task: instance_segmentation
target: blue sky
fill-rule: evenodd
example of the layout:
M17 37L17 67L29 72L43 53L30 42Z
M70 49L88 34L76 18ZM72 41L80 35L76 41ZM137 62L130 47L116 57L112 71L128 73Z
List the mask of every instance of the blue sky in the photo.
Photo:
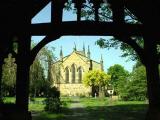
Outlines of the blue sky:
M115 64L119 64L123 66L126 70L131 71L133 66L136 63L133 61L128 61L127 62L128 58L124 58L120 57L122 55L122 51L120 49L116 49L112 48L110 50L106 49L101 49L99 46L95 45L96 40L100 39L98 38L103 38L107 39L111 38L108 36L62 36L62 37L58 39L47 44L47 47L54 47L55 49L54 54L59 58L60 47L61 47L62 45L64 57L65 56L69 54L73 51L74 43L76 44L77 48L77 50L82 50L83 46L83 42L85 44L86 52L88 48L88 44L90 46L91 56L92 59L98 61L99 63L101 55L102 54L104 62L104 70L107 71L107 69L111 66ZM41 23L50 22L50 15L51 17L50 10L50 4L48 4L43 10L32 19L32 23ZM72 14L72 12L70 12L64 11L63 16L63 21L77 20L76 19L76 15ZM35 42L39 42L43 37L44 36L33 36L32 38Z

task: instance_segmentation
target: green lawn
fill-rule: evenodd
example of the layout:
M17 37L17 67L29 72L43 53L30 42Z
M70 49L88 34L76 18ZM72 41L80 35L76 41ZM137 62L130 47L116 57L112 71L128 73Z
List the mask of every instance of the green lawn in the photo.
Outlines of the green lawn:
M4 97L3 100L4 103L15 103L15 99L16 101L15 97Z
M100 120L144 120L147 108L147 104L143 101L113 101L109 99L102 99L88 98L85 98L81 99L81 101L85 106L87 111L91 117L87 119Z
M45 112L44 109L45 105L43 104L35 104L36 102L32 104L29 105L30 111L32 111L36 112L37 115L33 116L35 115L32 116L33 120L63 120L65 113L69 111L66 109L66 108L70 106L71 102L71 99L67 97L61 97L62 105L63 108L61 113L53 113ZM42 100L40 99L39 99L40 101Z
M35 116L32 116L32 120L63 120L64 116L64 114L60 114L59 112L59 114L55 114L46 112L41 112Z
M147 108L147 104L143 101L120 101L114 100L114 101L108 98L101 99L97 98L80 98L80 102L86 107L81 110L86 112L84 113L87 113L86 120L144 120L144 118ZM45 112L44 109L45 106L43 102L46 99L42 98L35 98L33 102L32 100L29 105L29 110L32 111L33 115L33 120L73 120L71 119L65 119L65 115L72 114L72 110L68 109L67 109L70 105L72 102L71 98L63 97L62 96L61 100L63 104L63 108L62 113L56 114ZM5 98L5 102L12 103L10 102L14 103L15 99L13 98Z

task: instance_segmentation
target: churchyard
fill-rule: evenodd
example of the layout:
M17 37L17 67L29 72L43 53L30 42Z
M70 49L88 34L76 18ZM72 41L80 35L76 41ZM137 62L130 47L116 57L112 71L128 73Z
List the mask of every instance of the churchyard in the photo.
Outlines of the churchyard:
M34 100L30 101L29 105L29 109L32 113L32 116L33 120L80 120L143 120L145 116L147 108L147 106L148 106L146 101L125 101L115 100L107 97L105 98L96 98L78 97L61 97L62 105L62 107L61 112L57 113L46 112L44 109L45 105L44 102L45 98L35 98ZM4 98L4 101L7 103L14 103L15 99L10 97L6 98Z

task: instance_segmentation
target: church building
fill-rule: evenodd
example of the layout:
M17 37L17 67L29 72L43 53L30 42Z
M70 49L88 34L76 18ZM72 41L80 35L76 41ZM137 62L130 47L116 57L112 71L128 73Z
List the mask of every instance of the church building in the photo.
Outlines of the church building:
M87 96L91 95L92 90L91 87L87 87L84 85L82 83L83 78L84 74L90 70L103 70L103 62L102 55L99 62L95 61L91 59L91 54L89 46L88 45L87 55L85 51L85 47L83 44L83 49L82 51L78 51L76 48L76 44L75 47L73 49L72 53L66 56L63 56L63 51L61 46L60 55L60 59L54 63L53 62L52 69L52 77L54 82L54 86L58 88L60 92L61 96ZM94 54L96 54L95 52Z

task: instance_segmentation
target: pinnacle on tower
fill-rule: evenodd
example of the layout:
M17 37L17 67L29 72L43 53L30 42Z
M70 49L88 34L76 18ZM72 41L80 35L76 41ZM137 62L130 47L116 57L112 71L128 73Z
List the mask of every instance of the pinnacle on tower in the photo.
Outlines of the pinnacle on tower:
M60 58L62 61L63 57L63 54L62 47L61 45L60 54Z
M87 56L90 60L90 49L88 44L88 49Z
M73 51L77 51L76 45L74 41L74 46Z
M85 46L83 42L83 52L85 56Z
M103 67L103 58L101 53L101 61L100 59L101 68L102 72L104 70Z

